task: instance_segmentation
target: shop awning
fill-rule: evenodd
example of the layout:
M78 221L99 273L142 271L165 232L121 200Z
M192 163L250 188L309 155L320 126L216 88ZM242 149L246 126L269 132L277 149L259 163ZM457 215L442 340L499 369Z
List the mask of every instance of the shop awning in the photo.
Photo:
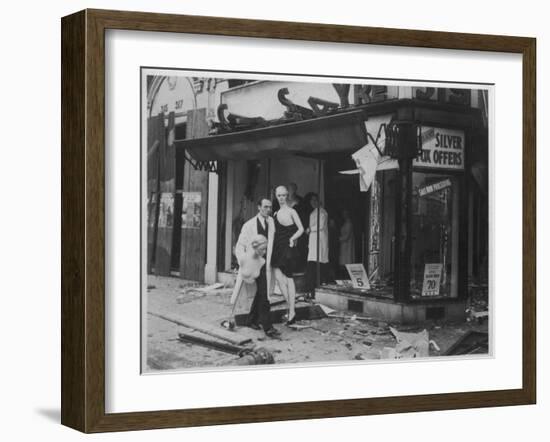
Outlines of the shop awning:
M328 153L347 151L351 153L368 143L364 123L365 117L363 111L352 111L334 115L319 117L313 119L250 130L195 139L175 140L176 149L184 149L197 161L251 160L256 159L283 157L293 155L300 155L320 157Z

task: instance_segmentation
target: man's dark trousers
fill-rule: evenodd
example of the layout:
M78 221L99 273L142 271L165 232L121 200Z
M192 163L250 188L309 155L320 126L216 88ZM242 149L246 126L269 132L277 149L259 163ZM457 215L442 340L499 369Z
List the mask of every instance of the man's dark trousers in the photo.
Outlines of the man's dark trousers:
M261 269L260 274L256 280L257 290L251 306L250 312L247 318L247 325L257 324L262 326L265 332L266 331L272 328L272 324L270 316L270 305L267 294L266 266L264 265Z

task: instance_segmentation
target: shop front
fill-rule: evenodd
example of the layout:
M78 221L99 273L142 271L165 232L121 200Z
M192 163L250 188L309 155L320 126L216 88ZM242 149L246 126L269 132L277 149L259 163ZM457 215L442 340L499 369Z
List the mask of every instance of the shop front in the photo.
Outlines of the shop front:
M209 176L208 171L193 167L182 155L177 155L173 140L208 136L208 122L214 119L220 93L230 87L229 80L220 79L158 75L147 75L147 119L146 123L147 141L146 157L147 171L146 197L147 217L147 273L159 276L178 276L183 279L203 282L205 264L209 181L214 177Z
M477 99L482 91L437 89L433 99L428 88L390 87L382 90L371 87L365 96L365 87L326 84L326 95L312 98L308 89L299 92L307 98L313 113L288 98L288 85L275 82L258 82L224 94L218 111L219 129L206 136L173 142L179 156L183 151L196 167L210 166L216 175L215 188L209 188L206 258L207 282L232 278L236 264L232 251L242 224L256 214L256 201L262 197L273 199L273 189L280 184L294 187L302 206L304 227L315 221L321 227L321 219L311 220L310 195L315 194L325 210L329 249L328 259L315 258L315 300L334 308L352 311L381 319L406 323L432 319L463 319L468 289L468 278L484 272L486 250L480 244L488 244L483 212L476 203L486 189L486 175L474 173L484 164L487 153L487 130ZM308 262L313 258L305 250L295 276L299 289L307 277ZM267 104L269 96L277 98L277 111ZM318 245L322 233L316 229ZM253 106L259 102L264 109Z

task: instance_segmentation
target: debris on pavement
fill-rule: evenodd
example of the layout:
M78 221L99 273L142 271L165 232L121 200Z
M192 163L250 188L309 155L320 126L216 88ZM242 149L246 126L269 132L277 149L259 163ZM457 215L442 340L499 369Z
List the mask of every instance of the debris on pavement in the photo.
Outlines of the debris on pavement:
M478 283L480 282L469 281L468 286L468 296L466 312L468 322L475 321L481 323L489 317L489 299L488 284L485 282Z
M313 328L311 324L301 324L295 323L286 326L289 327L289 328L297 330L301 330L309 328Z
M489 348L489 340L488 333L479 331L469 330L456 341L444 354L445 356L480 354L488 354Z
M467 309L466 311L469 315L467 318L468 321L476 321L479 323L484 322L482 321L488 319L489 315L489 311L476 311L472 309Z
M275 360L272 352L267 349L262 347L249 350L241 353L238 358L229 360L220 361L215 365L220 366L230 366L234 365L238 366L247 365L261 365L274 364Z
M329 307L319 303L320 304L316 304L324 311L324 313L328 316L333 313L337 311Z
M234 330L235 328L235 322L232 320L224 320L219 324L224 328L225 328L229 330Z
M193 289L200 292L205 292L205 293L214 291L225 288L225 285L221 283L215 283L205 287L198 287Z
M401 332L390 326L390 330L397 340L397 344L394 350L395 352L394 359L408 358L429 357L429 335L426 329L419 333Z
M440 352L441 350L440 348L434 340L430 340L429 343L435 351Z
M359 320L364 321L372 321L372 317L357 316L356 314L352 315L347 315L339 313L331 313L327 315L330 318L335 319L339 319L347 321L355 321Z
M228 351L232 345L249 349L264 347L274 356L274 363L281 364L328 361L354 361L362 364L370 360L393 360L412 357L443 356L469 331L487 331L488 324L487 320L463 322L436 321L412 324L395 324L376 316L370 318L368 314L346 310L336 310L314 301L296 302L296 308L303 316L298 315L296 323L290 326L276 326L280 332L278 339L266 337L263 332L245 326L245 322L238 321L231 330L231 321L235 319L246 320L252 299L248 298L237 307L234 315L229 316L231 290L190 281L175 280L165 277L150 277L149 286L154 286L156 290L148 291L148 311L163 316L148 315L146 332L148 345L147 370L163 370L257 364L252 357L242 358ZM270 296L273 324L283 322L287 310L283 296ZM488 351L488 345L483 347L481 342L466 342L455 354L480 354ZM203 337L206 344L221 342L227 346L206 345L179 338L179 333ZM192 326L234 339L247 339L244 344L236 344L203 332ZM424 339L425 356L414 346L418 343L413 337L421 334ZM482 312L483 303L478 303L476 312Z

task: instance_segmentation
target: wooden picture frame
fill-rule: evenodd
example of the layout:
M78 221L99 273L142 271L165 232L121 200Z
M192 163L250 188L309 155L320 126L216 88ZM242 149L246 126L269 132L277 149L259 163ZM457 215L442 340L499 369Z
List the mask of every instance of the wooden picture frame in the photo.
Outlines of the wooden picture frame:
M85 10L62 18L62 341L62 424L86 432L99 432L332 417L530 404L536 401L536 119L536 40L532 38L345 26L320 24L266 21L102 10ZM105 412L105 96L105 33L106 29L114 29L316 41L498 52L521 54L523 70L523 282L523 381L521 389L505 390L290 403L109 414Z

